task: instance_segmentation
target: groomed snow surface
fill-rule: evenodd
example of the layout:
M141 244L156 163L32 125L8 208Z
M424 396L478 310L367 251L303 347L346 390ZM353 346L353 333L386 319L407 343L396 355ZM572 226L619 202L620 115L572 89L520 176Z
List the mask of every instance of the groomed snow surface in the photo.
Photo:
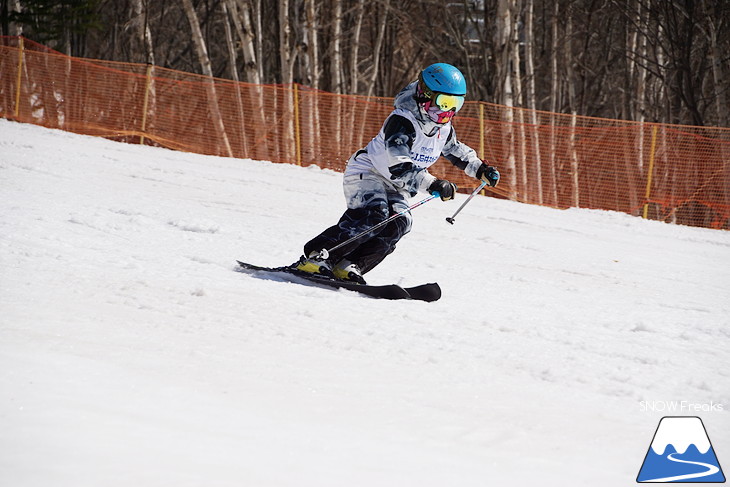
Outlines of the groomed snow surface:
M235 273L235 259L266 265L289 264L299 257L303 243L336 220L344 209L340 174L317 168L205 156L126 144L0 120L0 484L11 487L114 486L632 486L662 415L701 416L721 465L730 465L730 232L664 224L606 211L548 209L483 197L474 198L451 226L446 222L467 196L448 202L432 201L414 211L414 227L395 253L367 276L371 284L440 282L444 294L439 302L381 301L353 294ZM645 408L667 401L684 401L676 411Z

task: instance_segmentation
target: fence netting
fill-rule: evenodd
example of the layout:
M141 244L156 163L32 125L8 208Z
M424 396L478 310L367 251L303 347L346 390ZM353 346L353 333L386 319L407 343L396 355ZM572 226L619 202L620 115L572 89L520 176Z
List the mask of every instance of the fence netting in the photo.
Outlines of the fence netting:
M256 85L201 76L154 66L68 57L22 37L1 37L0 42L0 117L79 133L197 153L317 166L342 171L348 157L375 136L392 108L392 98L337 95L297 85ZM476 149L480 156L498 167L503 177L499 187L489 190L491 196L559 208L577 207L618 211L655 220L719 229L730 229L730 129L633 122L527 110L469 100L453 122L459 139ZM429 170L436 176L454 181L464 191L471 191L477 184L443 159Z

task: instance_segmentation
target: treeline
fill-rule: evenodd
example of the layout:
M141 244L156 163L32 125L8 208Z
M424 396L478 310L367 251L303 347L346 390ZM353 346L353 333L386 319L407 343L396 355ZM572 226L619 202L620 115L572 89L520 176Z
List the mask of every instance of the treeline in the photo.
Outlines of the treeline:
M437 60L454 64L464 71L470 87L469 99L555 112L620 119L693 125L730 126L730 0L468 0L445 2L438 0L0 0L0 28L3 35L23 35L70 55L142 63L254 83L298 83L329 92L391 97L423 67Z

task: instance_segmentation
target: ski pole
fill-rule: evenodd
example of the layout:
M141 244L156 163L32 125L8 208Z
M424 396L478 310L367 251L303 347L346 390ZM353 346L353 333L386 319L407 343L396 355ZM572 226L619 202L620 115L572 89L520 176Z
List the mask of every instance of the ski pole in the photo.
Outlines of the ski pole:
M453 225L455 220L456 215L460 212L473 197L480 191L484 188L488 181L482 181L479 187L476 188L467 199L457 210L451 217L446 217L446 221Z
M343 242L340 243L329 249L323 249L319 252L318 257L324 259L329 258L330 252L338 249L385 225L408 212L436 198L440 198L440 193L434 191L430 196L389 217L381 222L365 230Z

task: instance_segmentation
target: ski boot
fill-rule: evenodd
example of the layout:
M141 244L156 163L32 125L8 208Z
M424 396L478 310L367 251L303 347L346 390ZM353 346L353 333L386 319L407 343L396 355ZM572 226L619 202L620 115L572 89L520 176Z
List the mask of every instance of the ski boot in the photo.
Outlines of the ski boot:
M359 267L355 264L347 260L341 260L332 270L335 278L342 280L349 281L364 285L366 284L366 282Z
M302 255L299 260L294 266L294 268L300 271L312 274L318 274L332 279L334 276L331 265L327 259L321 257L318 252L313 252L308 256Z

